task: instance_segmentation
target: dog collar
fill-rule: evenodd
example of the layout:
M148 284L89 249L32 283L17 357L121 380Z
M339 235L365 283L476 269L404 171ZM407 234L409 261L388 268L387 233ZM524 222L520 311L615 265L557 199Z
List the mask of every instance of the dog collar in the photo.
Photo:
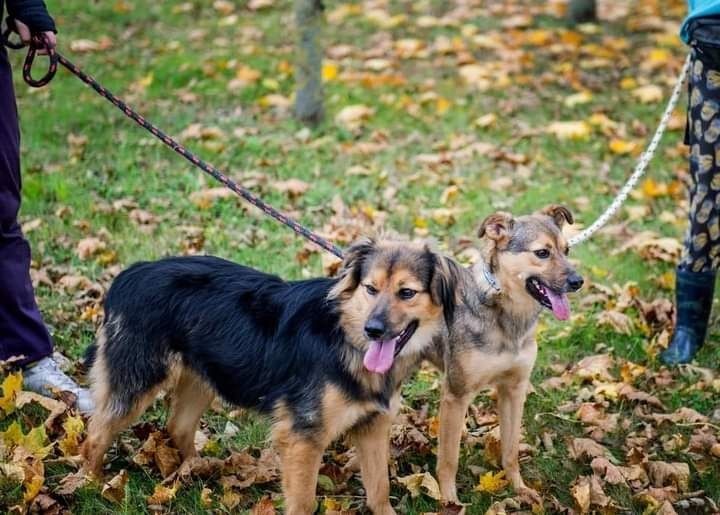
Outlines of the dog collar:
M482 265L483 273L484 278L493 289L498 292L500 291L500 287L496 277L492 274L488 266L483 261Z

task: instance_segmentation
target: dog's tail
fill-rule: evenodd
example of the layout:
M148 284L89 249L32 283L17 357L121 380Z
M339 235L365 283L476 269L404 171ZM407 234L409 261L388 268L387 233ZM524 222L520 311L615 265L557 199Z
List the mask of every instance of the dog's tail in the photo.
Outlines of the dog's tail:
M98 348L96 342L94 342L86 349L84 357L84 364L86 369L90 369L94 364L96 359L97 353Z

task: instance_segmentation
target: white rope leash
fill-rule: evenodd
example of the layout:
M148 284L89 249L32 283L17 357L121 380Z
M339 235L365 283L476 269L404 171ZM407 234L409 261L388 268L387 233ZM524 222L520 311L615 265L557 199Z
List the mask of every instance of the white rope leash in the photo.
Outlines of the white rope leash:
M607 209L587 228L569 240L569 245L574 246L587 240L610 220L618 211L645 172L648 165L655 153L668 124L673 111L679 99L683 85L691 64L691 55L688 55L676 82L671 96L654 135L650 143L639 159L634 171Z

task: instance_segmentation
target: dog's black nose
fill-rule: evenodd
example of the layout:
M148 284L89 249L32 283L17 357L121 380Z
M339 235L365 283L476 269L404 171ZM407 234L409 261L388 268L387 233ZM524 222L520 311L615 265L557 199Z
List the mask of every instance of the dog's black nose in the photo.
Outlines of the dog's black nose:
M366 323L364 330L367 337L373 340L378 339L384 335L385 331L385 325L381 319L375 318L370 318Z
M573 273L568 277L567 282L568 286L571 291L577 291L583 286L584 282L583 278L577 273Z

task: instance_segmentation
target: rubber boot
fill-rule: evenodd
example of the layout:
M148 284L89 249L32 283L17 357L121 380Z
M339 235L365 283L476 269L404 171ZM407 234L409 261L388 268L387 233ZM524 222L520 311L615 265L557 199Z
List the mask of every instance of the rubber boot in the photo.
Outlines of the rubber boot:
M676 321L675 330L670 344L666 350L661 353L660 358L665 365L677 365L691 362L704 342L713 301L713 296L716 273L712 272L694 272L678 267L676 271Z

